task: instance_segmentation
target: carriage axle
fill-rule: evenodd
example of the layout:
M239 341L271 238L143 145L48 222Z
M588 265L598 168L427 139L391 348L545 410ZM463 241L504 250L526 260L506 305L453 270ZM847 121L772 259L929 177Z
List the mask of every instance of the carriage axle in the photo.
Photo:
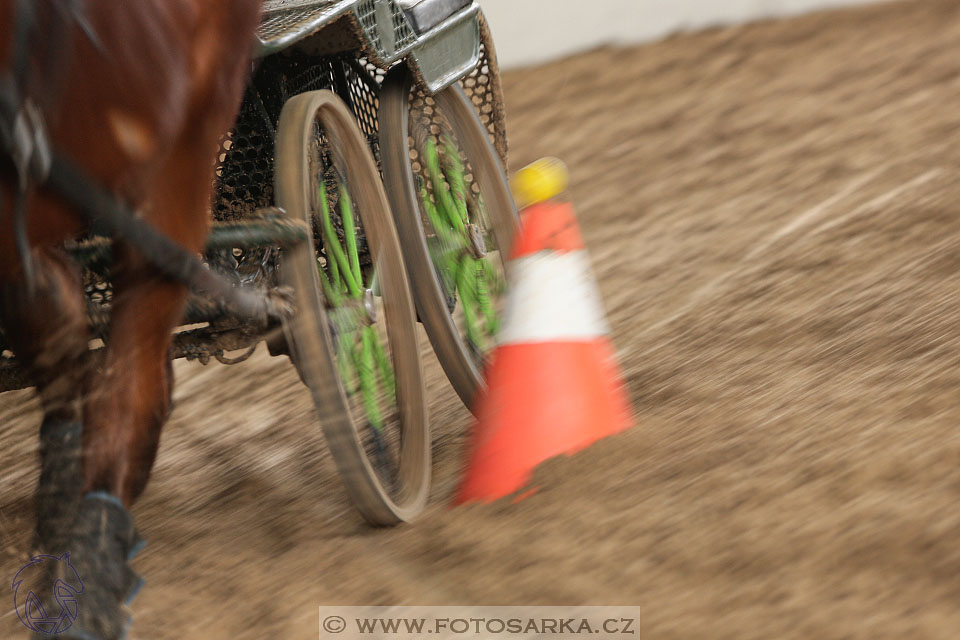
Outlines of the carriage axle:
M278 323L270 319L255 320L233 312L216 301L196 295L189 300L183 321L183 328L175 334L171 357L193 359L205 362L212 358L229 363L233 361L223 356L225 352L250 348L279 328ZM209 258L218 254L261 249L283 249L293 247L307 240L312 232L304 222L287 217L280 209L266 208L242 221L215 222L212 227L205 253ZM108 292L113 243L109 238L94 237L69 245L68 251L85 272L85 277L101 283ZM0 333L0 392L26 388L32 384L11 353L5 350ZM97 300L88 300L91 337L105 339L109 326L110 304L109 295L99 291ZM266 297L282 293L278 287L259 282L254 284ZM244 286L241 276L233 273L236 286Z

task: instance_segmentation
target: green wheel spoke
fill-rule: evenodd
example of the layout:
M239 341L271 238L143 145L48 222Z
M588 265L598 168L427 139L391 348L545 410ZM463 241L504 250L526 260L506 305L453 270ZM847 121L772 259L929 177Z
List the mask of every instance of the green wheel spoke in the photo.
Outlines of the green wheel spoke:
M326 194L325 183L321 180L317 189L317 193L321 208L321 225L323 229L322 238L324 253L326 257L327 268L330 270L330 280L336 283L340 283L339 270L333 252L331 245L331 241L327 233L326 226L324 222L330 216L329 207L329 203Z
M325 267L317 265L324 294L330 309L329 315L337 336L337 368L347 394L351 396L359 394L360 404L368 422L379 433L385 428L385 417L380 398L381 391L386 395L388 405L396 405L396 377L385 347L374 327L369 325L360 302L363 298L364 275L361 269L353 202L346 188L340 184L338 206L343 228L344 240L341 245L334 223L325 183L321 183L318 190L324 251L327 259ZM380 287L375 268L369 272L370 287L376 295ZM450 243L457 241L457 235L446 226L440 228Z
M380 391L384 393L388 405L395 405L396 391L396 377L387 351L374 326L364 324L364 311L351 307L333 309L330 315L338 336L337 366L348 395L360 394L361 404L370 424L379 430L384 427L384 416L380 401Z
M445 297L456 330L474 358L479 359L493 343L501 324L499 302L505 290L506 280L498 264L503 258L482 194L477 192L478 186L472 162L465 160L457 138L449 131L432 134L424 130L422 136L416 136L421 169L414 173L415 187L419 192L423 225L432 225L433 233L427 232L426 239L428 255L436 274L441 295ZM484 242L476 246L473 234L479 232Z
M351 273L357 283L362 282L362 276L360 268L359 257L356 240L356 234L352 202L346 189L341 184L339 206L344 230L346 246L346 252L350 265Z
M383 418L377 400L377 391L374 347L373 342L373 327L367 327L362 330L361 337L361 346L359 351L358 366L362 399L368 418L372 426L380 432L384 426Z
M320 275L323 291L329 305L335 307L340 307L343 303L343 298L342 294L333 284L323 268L318 263L318 271Z
M461 301L468 340L480 350L484 344L477 325L478 321L476 310L476 293L475 284L470 280L475 280L476 269L474 265L475 260L469 256L464 256L459 266L457 274L457 283Z
M498 325L498 320L496 312L491 300L490 273L493 270L489 268L486 260L477 260L477 269L476 273L477 283L477 296L480 312L483 316L486 322L486 330L488 334L492 334L496 332Z
M450 244L463 243L462 235L453 231L450 226L441 216L434 201L421 181L420 186L421 194L421 198L425 210L437 236L437 237Z
M432 261L440 274L446 291L453 292L456 287L456 271L458 267L460 256L464 254L464 250L462 246L451 246L444 243L438 239L429 239L428 246Z
M343 248L340 243L332 222L332 218L325 190L325 186L322 182L319 187L322 206L322 218L323 238L325 249L328 253L328 263L335 263L349 293L350 297L359 298L362 294L359 284L352 274L350 265ZM333 277L334 270L330 269ZM336 275L332 278L336 282Z
M396 379L392 364L378 335L373 334L373 343L376 360L378 365L381 379L384 385L387 398L396 398Z
M449 135L445 135L444 139L446 179L450 186L456 208L456 213L461 223L466 224L469 220L467 208L467 194L464 175L464 167L460 160L459 153L453 140Z
M438 210L442 213L449 225L459 232L464 232L464 224L458 214L449 188L441 170L436 142L431 138L427 138L425 155L428 171L432 180Z
M340 350L339 356L337 359L337 364L346 392L350 395L354 394L357 390L357 380L353 363L353 351L355 347L354 333L344 333L339 336Z

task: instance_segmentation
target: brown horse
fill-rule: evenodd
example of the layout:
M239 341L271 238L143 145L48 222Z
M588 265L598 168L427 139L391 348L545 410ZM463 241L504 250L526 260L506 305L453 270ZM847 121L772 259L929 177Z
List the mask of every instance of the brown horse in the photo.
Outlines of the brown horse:
M84 585L76 618L63 637L117 638L126 624L122 605L137 578L126 565L138 542L127 508L143 493L156 454L161 429L169 411L172 382L167 356L173 329L182 316L187 291L184 283L165 278L131 246L116 246L112 279L115 288L107 347L95 366L89 364L86 306L78 271L60 248L64 241L86 232L84 220L60 196L40 184L28 192L25 210L28 256L16 246L12 207L18 188L11 162L0 157L0 323L7 343L32 376L45 409L41 435L41 478L37 493L37 549L56 557L67 551ZM201 250L207 237L217 141L233 122L246 80L261 0L138 0L129 3L77 0L0 0L0 72L14 67L19 53L26 52L21 95L37 105L53 146L126 203L154 227L193 253ZM18 24L25 6L37 12L26 47L17 44Z

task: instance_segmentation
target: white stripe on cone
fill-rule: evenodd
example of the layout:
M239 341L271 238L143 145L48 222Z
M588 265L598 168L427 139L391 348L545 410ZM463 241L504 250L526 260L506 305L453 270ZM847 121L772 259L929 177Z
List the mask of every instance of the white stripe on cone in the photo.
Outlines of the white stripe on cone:
M504 313L502 329L497 339L499 345L527 343L577 341L593 340L610 334L610 328L605 318L602 301L590 269L586 250L564 253L545 251L513 260L510 264L511 288Z

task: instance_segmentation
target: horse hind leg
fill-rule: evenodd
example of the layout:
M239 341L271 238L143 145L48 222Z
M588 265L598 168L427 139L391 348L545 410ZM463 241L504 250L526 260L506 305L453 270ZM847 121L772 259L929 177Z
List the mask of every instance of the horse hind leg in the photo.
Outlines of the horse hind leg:
M64 551L62 533L70 528L79 501L82 478L80 388L88 356L86 310L78 270L60 250L36 249L31 253L35 271L35 288L31 295L22 280L4 281L0 286L0 321L7 341L36 385L44 412L40 433L40 452L41 472L35 495L36 527L33 545L34 550L56 555Z
M86 587L78 598L78 617L89 623L87 612L110 610L113 615L97 617L91 624L75 624L58 636L67 639L112 639L122 637L129 617L122 612L124 602L134 596L140 585L140 579L129 567L129 561L142 544L127 510L117 497L101 492L84 494L84 471L82 412L82 382L93 377L89 358L86 306L78 271L61 251L37 249L33 251L36 280L32 296L22 282L8 278L0 281L0 320L6 340L36 384L44 411L40 436L41 472L35 495L36 517L34 551L58 557L69 553ZM54 602L54 585L64 564L50 561L43 583L39 586L45 603ZM111 549L120 562L108 561Z
M143 545L128 508L143 490L156 453L160 430L170 408L170 385L168 354L171 330L181 316L186 287L158 277L130 251L119 248L109 341L95 371L86 378L83 394L82 473L75 478L76 500L72 518L51 525L52 533L83 581L84 591L78 598L77 619L61 637L112 640L123 637L129 625L129 605L142 583L129 564Z

